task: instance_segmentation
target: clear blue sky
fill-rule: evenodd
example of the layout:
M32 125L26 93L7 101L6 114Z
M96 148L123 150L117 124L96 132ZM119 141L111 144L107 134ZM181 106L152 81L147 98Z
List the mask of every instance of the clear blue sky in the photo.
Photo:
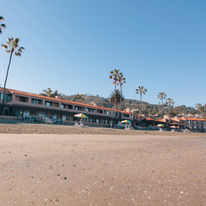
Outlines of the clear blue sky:
M124 87L124 93L127 98L140 98L135 94L135 90L138 85L143 85L149 90L143 100L153 103L158 103L157 94L162 91L175 100L176 105L185 104L192 107L197 103L206 103L206 26L206 0L200 0L103 0L20 0L16 1L6 0L0 0L0 16L4 17L7 28L0 37L0 43L6 42L7 37L17 37L21 38L21 43L26 49L22 56L13 58L7 87L37 93L46 88L58 89L61 93L68 94L81 93L92 94L107 97L111 94L113 87L112 82L108 77L110 71L116 68L121 70L127 79L127 83ZM2 86L9 57L1 48L0 53L0 83Z

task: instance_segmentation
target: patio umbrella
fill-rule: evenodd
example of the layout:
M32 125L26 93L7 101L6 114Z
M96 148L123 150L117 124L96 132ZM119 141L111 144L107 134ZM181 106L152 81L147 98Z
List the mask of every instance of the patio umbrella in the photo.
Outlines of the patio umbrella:
M86 119L88 118L88 116L82 113L78 113L80 114L75 114L74 117Z
M121 122L121 123L126 124L128 124L132 122L128 120L124 120L122 121Z
M158 124L157 127L164 127L164 125L162 124Z

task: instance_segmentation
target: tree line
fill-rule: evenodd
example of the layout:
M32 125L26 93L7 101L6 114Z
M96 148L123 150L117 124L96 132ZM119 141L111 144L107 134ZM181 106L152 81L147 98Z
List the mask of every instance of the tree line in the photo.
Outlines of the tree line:
M122 105L123 105L124 100L123 91L123 86L126 82L126 79L121 71L117 69L115 69L111 71L110 72L109 78L113 80L114 88L114 90L111 96L111 103L113 103L114 104L116 109L123 109ZM157 97L159 101L160 108L162 109L162 114L164 114L164 105L169 106L167 107L172 107L174 106L174 102L172 98L167 98L167 95L163 92L159 92L159 93L157 96ZM137 86L136 90L136 94L139 95L139 103L140 101L139 108L138 107L140 116L143 112L144 112L142 103L143 95L146 95L148 90L143 86ZM120 86L120 89L118 89L118 86Z

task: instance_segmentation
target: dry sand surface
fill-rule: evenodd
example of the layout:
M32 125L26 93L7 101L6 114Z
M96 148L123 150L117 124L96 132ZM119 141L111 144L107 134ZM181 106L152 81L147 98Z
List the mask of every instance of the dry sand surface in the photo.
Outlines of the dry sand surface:
M69 133L67 134L2 134L3 130L12 133L33 133L39 126L39 133L57 133L65 127L49 126L50 132L46 131L47 126L39 125L35 125L29 129L24 131L14 125L0 125L0 146L0 206L41 206L45 205L72 206L105 206L109 205L118 206L128 206L132 205L145 206L206 206L206 139L204 135L193 134L161 133L161 135L151 135L156 133L146 133L133 131L129 132L130 135L124 131L92 128L82 128L86 130L78 130L80 134L73 134L76 130L70 127L59 133ZM21 124L24 129L29 126Z

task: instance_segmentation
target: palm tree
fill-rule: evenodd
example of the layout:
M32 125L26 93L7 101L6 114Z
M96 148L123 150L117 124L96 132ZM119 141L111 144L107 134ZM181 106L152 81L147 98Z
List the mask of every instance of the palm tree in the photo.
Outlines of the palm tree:
M60 95L58 91L58 90L53 91L51 88L50 88L43 90L42 93L39 94L41 95L54 98L55 97Z
M7 25L3 24L0 23L0 35L2 33L2 29L6 28L6 26ZM1 15L0 17L0 22L5 21L4 20L4 19Z
M159 94L157 96L160 102L163 107L162 111L162 115L164 112L164 100L166 99L167 95L163 92L159 92Z
M113 80L113 83L115 87L114 90L115 93L117 89L118 84L119 86L119 80L118 82L119 76L119 70L115 69L111 71L110 70L110 74L109 78ZM114 102L115 105L115 108L117 108L117 100L115 100L115 104Z
M167 98L166 103L167 106L174 106L174 102L175 103L172 98Z
M165 98L166 100L167 95L163 92L159 92L158 96L157 96L161 103L163 105Z
M167 107L168 113L171 117L174 113L172 110L173 110L174 103L175 103L173 99L171 98L167 98L165 104L166 102L166 104L168 108Z
M5 43L7 44L2 44L2 47L7 51L5 52L10 53L9 61L8 65L5 79L4 84L3 96L2 107L2 111L4 112L5 93L7 80L8 78L9 71L13 54L16 56L21 56L22 53L24 49L24 47L20 47L19 44L19 40L20 42L19 38L15 38L15 40L13 37L9 38L8 37L8 42Z
M136 90L136 94L139 94L140 96L140 113L141 115L142 103L142 96L145 95L146 95L147 91L146 87L145 89L144 86L138 86L138 88Z
M79 101L84 101L85 100L84 96L86 95L81 94L77 94L71 99L74 101L81 100Z
M123 95L123 90L122 92L123 83L124 85L126 83L126 79L121 71L118 76L118 82L120 86L120 90L122 97ZM120 108L122 111L122 104L121 103L123 102L120 102L121 107Z
M124 99L124 98L119 90L118 89L114 91L111 96L110 101L112 104L116 104L116 109L118 104L119 105Z

